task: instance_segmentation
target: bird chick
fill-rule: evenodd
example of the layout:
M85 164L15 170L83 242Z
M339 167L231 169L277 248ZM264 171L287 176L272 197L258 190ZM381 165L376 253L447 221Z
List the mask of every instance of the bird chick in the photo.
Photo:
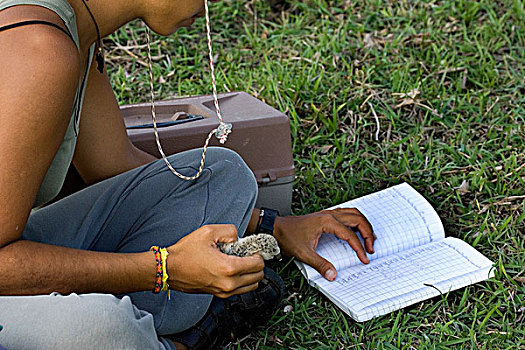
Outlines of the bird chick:
M266 234L257 234L241 238L237 241L232 243L218 243L219 248L224 254L239 256L241 257L250 256L257 253L261 255L265 261L276 257L281 260L280 249L276 240L272 235Z

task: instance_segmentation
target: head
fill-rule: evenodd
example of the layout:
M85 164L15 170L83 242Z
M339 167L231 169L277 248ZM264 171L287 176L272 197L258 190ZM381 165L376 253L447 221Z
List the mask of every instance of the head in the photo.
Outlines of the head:
M157 33L165 36L170 35L178 29L182 27L187 27L193 24L194 19L204 14L204 0L146 0L142 9L142 18L151 29ZM209 0L212 2L216 2L220 0Z

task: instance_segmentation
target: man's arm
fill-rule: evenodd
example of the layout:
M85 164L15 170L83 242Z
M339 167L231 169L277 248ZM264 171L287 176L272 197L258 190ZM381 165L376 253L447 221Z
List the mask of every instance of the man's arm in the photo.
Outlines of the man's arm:
M125 255L89 252L25 241L20 239L40 185L54 157L69 123L80 67L78 52L73 42L62 32L52 27L34 26L26 26L4 32L0 37L0 46L10 48L0 56L0 172L0 198L2 202L0 209L0 295L40 294L55 291L65 293L73 291L82 292L93 291L120 292L150 289L154 285L155 264L152 252ZM14 7L10 13L21 17L4 19L9 22L24 19L23 7ZM61 20L53 14L43 18L61 24Z
M79 67L78 58L74 43L64 34L54 28L26 26L3 32L0 38L0 47L10 48L0 55L0 165L0 243L0 247L20 238L37 193L69 123ZM10 17L1 19L0 26L4 22L9 23Z

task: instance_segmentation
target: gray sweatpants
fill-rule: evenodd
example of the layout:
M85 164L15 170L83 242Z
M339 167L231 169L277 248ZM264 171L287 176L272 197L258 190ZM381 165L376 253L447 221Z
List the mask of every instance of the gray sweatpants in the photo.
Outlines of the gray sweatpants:
M257 197L257 185L253 174L237 154L224 148L208 148L204 172L196 181L184 181L173 175L161 160L130 171L92 186L32 214L23 235L23 239L75 248L108 252L145 252L153 245L168 246L205 224L234 224L241 235L245 232ZM0 345L8 349L160 349L173 348L173 344L160 336L176 333L188 328L202 318L209 306L212 296L171 291L171 301L165 293L153 294L150 290L118 296L103 294L19 296L0 296ZM168 157L173 166L183 174L190 176L198 169L201 150L193 150Z

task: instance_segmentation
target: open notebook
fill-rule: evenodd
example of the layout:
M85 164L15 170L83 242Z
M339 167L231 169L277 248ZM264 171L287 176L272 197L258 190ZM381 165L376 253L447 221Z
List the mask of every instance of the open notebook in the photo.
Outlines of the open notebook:
M492 262L468 244L456 238L445 238L444 228L436 212L424 197L409 185L405 183L350 201L334 207L356 207L365 215L372 225L377 238L374 245L375 254L368 254L371 263L363 265L348 243L328 234L322 234L317 249L319 254L334 264L338 272L337 280L331 282L325 280L319 273L309 266L296 260L296 264L312 286L316 287L340 308L357 321L365 321L418 302L486 279L492 276Z

